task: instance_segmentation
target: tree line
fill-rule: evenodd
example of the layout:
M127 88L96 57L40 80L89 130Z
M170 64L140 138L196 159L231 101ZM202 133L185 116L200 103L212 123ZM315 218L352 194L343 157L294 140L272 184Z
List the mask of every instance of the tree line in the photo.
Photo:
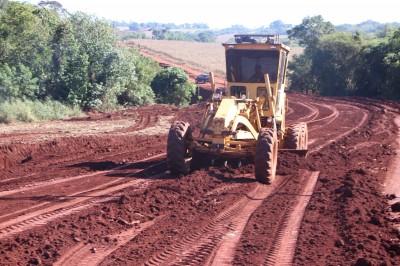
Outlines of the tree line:
M386 98L393 100L400 100L400 27L386 27L374 35L357 32L353 33L337 30L332 23L325 21L321 16L305 17L301 24L294 27L288 31L289 39L296 40L301 46L306 47L301 55L295 56L289 65L289 90L306 91L313 91L325 95L338 96L351 95Z
M150 58L141 56L137 50L127 48L122 45L118 45L118 38L109 22L81 12L67 13L57 1L43 1L37 6L5 0L0 0L0 104L16 100L43 101L48 100L57 101L70 106L78 106L84 109L112 109L121 106L149 104L155 102L165 102L163 96L156 93L151 86L159 84L155 80L159 73L170 71L159 67L157 63ZM188 89L188 93L193 93L194 88L187 88L188 78L181 79L182 70L177 70L168 76L168 80L173 80L175 72L179 74L179 82ZM192 95L185 93L177 96L181 101L176 104L188 104Z
M253 33L262 34L271 34L286 35L288 30L292 29L294 25L285 23L280 20L276 20L267 25L254 28L249 28L238 24L234 24L229 27L220 29L211 29L207 24L201 23L187 23L178 25L173 23L161 23L151 22L145 23L129 22L131 23L114 21L112 23L114 27L120 27L124 26L130 30L128 36L134 39L144 39L146 37L143 31L151 31L153 34L153 39L176 40L207 42L215 42L217 35L232 34L249 34ZM360 32L366 34L377 34L383 31L387 28L400 27L400 23L396 22L388 23L380 23L372 20L368 20L357 24L341 24L333 27L337 30L352 33ZM203 38L205 34L208 38Z

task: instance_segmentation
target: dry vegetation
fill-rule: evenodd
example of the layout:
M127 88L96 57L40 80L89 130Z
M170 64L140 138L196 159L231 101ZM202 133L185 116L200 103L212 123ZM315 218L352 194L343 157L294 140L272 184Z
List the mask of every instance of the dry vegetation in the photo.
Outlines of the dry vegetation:
M206 43L182 41L157 40L145 39L138 39L136 40L131 40L130 43L138 47L140 44L140 49L160 56L180 64L188 66L202 72L207 72L212 71L218 76L225 77L225 62L224 49L221 43ZM292 49L291 57L292 55L302 53L302 48L296 47Z

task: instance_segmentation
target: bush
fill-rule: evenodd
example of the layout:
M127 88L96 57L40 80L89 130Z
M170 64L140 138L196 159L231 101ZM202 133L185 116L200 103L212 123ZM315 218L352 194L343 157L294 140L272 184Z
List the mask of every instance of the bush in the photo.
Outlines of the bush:
M152 88L156 96L156 98L159 103L163 103L172 104L178 106L185 106L189 104L191 99L195 92L195 85L190 83L186 74L183 70L177 67L168 67L158 73L155 77L152 83Z

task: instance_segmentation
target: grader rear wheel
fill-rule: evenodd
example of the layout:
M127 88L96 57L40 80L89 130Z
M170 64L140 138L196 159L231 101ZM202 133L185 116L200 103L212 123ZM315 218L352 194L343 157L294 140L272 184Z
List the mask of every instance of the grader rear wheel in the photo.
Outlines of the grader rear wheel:
M308 133L307 124L305 123L296 123L288 127L285 142L285 148L289 149L298 150L306 150L308 145Z
M255 176L258 181L262 183L267 184L271 183L275 178L276 171L277 165L277 161L278 143L276 131L272 129L262 129L259 134L256 146L255 163Z
M304 150L307 150L308 148L308 128L306 123L301 123L302 137L302 148L300 149Z
M173 123L170 128L168 136L167 145L167 159L168 169L174 174L185 174L188 172L188 168L185 162L185 158L187 157L188 153L188 149L191 139L192 141L192 136L189 123L179 121Z
M287 133L285 141L285 148L289 149L293 149L297 150L300 149L301 143L301 129L300 124L291 124L287 129Z

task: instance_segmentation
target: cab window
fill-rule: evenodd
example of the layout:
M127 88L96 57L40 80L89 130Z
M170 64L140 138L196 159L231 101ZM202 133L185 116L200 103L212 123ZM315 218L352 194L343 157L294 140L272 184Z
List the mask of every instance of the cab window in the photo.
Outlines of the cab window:
M240 98L243 96L241 95L246 95L247 91L246 93L246 87L242 86L231 86L230 89L230 94L231 96L235 96L236 98Z
M255 73L255 69L261 68L262 74L269 74L269 78L271 82L276 82L278 73L279 61L280 54L279 51L261 50L227 50L226 53L227 78L229 82L242 82L244 83L249 82L253 82L252 77Z

